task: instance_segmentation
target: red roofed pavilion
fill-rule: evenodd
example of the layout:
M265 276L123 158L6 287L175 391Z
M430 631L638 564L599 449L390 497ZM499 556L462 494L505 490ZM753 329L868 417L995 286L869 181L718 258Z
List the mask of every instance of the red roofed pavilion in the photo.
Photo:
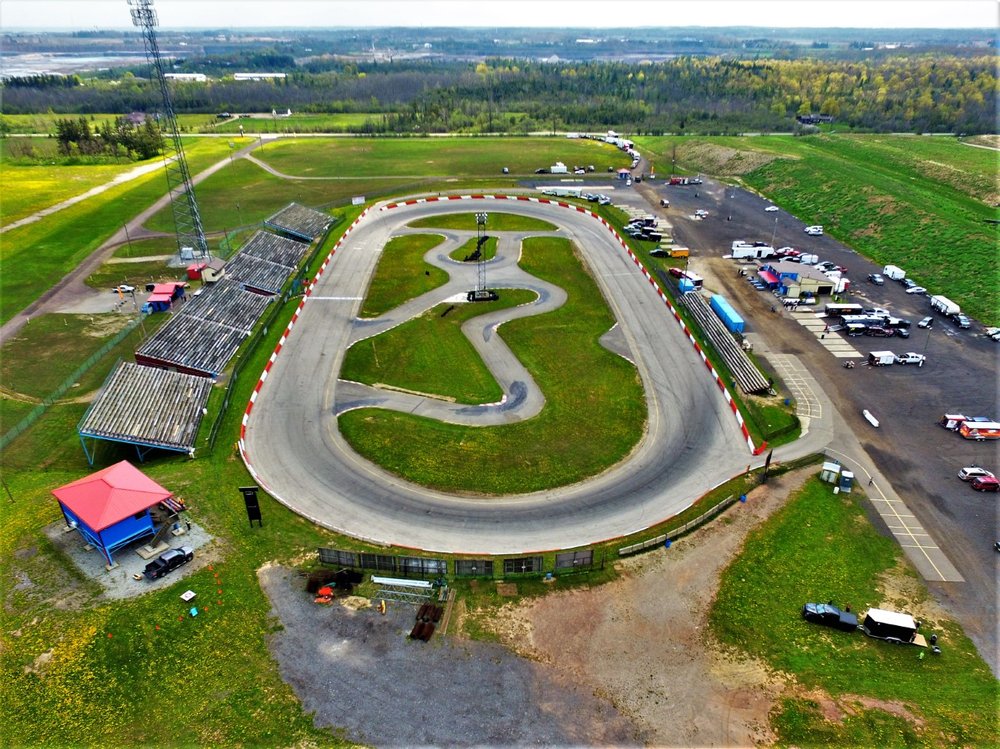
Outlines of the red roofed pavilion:
M144 536L155 534L149 509L172 497L173 493L162 487L125 460L111 466L52 491L59 503L68 526L79 531L86 541L99 549L108 561L113 566L112 552Z

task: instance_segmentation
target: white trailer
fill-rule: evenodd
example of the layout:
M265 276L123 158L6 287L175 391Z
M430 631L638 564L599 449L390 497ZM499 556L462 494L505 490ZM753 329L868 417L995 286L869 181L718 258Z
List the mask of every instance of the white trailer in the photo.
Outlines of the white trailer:
M550 167L550 173L555 174L568 174L568 167L564 163L560 162L556 162L556 164Z
M883 275L887 278L897 281L901 281L907 276L903 269L893 265L886 265L883 269Z
M870 366L882 366L891 365L896 362L896 355L890 351L874 351L869 354L868 361Z
M930 296L930 304L931 308L945 315L956 315L960 313L960 306L942 295Z
M738 247L734 244L731 255L732 259L747 259L745 258L758 259L768 258L775 255L775 251L773 247L767 246L761 246L743 245Z

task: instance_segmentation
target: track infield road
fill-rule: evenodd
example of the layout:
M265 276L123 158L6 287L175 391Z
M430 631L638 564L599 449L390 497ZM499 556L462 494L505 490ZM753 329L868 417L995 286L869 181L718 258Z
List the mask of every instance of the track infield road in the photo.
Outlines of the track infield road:
M323 526L358 538L439 552L505 554L580 546L637 531L679 513L712 487L743 471L751 460L749 448L726 401L665 304L608 229L592 216L556 205L525 201L485 200L425 203L369 212L342 243L317 282L260 389L247 421L243 442L244 457L260 485L289 508ZM337 378L345 349L358 335L357 312L385 242L412 220L428 215L486 210L536 217L554 223L580 250L607 299L644 386L648 405L647 433L627 460L593 479L569 487L513 497L489 498L449 495L410 484L362 459L347 445L337 430L336 411L343 407L348 386ZM439 289L440 299L425 298L426 308L472 285L467 277ZM497 371L498 382L516 380L518 376ZM427 254L433 263L440 247ZM513 244L501 241L501 253ZM490 276L490 286L503 283Z

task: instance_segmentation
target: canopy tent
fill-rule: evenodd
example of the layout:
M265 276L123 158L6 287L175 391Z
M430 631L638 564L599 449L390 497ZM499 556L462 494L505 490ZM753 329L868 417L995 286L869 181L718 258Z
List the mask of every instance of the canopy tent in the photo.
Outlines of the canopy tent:
M158 484L125 460L53 490L52 494L57 498L68 526L79 531L88 543L99 549L108 561L113 566L112 552L128 543L147 535L153 535L154 531L149 509L172 497L172 493Z

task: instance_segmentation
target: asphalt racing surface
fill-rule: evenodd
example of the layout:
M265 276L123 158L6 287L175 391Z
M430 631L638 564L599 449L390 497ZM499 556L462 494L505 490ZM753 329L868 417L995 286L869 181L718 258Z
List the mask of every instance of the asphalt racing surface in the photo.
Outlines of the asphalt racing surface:
M486 199L421 204L368 212L343 242L316 285L262 385L246 424L243 455L262 487L288 507L323 526L359 538L442 552L507 554L578 546L635 532L680 512L712 487L745 470L752 456L727 403L664 303L605 226L592 217L567 208L531 202ZM466 497L431 491L403 481L358 456L339 435L335 415L350 408L373 406L414 411L445 420L490 424L531 417L542 405L542 394L495 334L499 320L550 309L562 303L562 291L525 275L515 264L522 233L498 232L498 257L486 266L490 288L529 287L538 293L538 304L471 321L471 337L506 392L502 403L470 409L441 401L346 383L337 378L347 346L406 320L475 286L475 267L447 259L448 252L474 233L427 230L446 239L424 257L450 272L451 282L373 321L356 319L362 300L385 243L409 222L426 215L475 211L516 213L549 221L579 248L617 319L615 350L627 350L643 381L648 405L647 433L627 460L591 480L555 490L503 498Z

